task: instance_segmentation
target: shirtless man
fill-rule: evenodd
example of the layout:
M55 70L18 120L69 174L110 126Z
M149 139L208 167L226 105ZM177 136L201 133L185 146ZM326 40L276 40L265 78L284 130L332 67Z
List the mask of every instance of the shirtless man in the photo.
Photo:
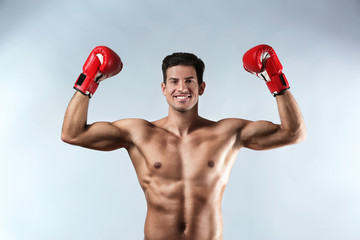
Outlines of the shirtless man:
M73 97L66 111L62 132L62 140L68 143L92 149L107 151L125 148L130 156L140 184L145 194L147 205L147 214L145 224L145 240L176 240L180 239L197 240L222 240L222 223L221 202L224 190L228 182L230 172L239 150L244 147L257 150L271 149L300 142L305 138L306 132L303 119L300 111L291 93L280 63L273 49L266 45L259 45L246 52L243 59L245 69L265 80L271 92L276 98L281 124L275 124L268 121L250 121L242 119L225 119L215 122L198 116L198 100L206 88L203 79L204 63L193 54L185 53L175 53L165 58L162 67L164 79L161 88L169 106L168 117L152 122L140 119L125 119L112 122L96 122L92 124L87 124L87 114L89 99L96 90L99 80L115 75L122 69L122 63L117 54L107 47L96 47L87 60L74 88L78 90Z

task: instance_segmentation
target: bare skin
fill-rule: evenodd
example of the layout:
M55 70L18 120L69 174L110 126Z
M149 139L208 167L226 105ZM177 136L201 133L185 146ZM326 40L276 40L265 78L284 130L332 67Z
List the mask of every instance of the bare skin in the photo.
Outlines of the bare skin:
M150 240L204 239L213 240L222 239L222 225L221 202L224 190L228 182L230 172L239 150L244 147L257 150L266 150L300 142L305 138L306 132L303 119L300 111L290 91L276 97L281 124L276 124L266 121L250 121L242 119L224 119L216 122L205 119L198 115L198 99L205 89L205 82L198 86L195 69L191 66L175 66L168 69L166 84L162 83L162 91L169 105L169 114L165 118L152 122L140 119L125 119L114 122L98 122L91 124L87 124L87 114L89 98L77 92L71 101L67 109L63 125L62 136L63 141L83 147L105 151L125 148L128 152L136 171L139 182L145 194L147 205L147 215L145 223L145 239Z

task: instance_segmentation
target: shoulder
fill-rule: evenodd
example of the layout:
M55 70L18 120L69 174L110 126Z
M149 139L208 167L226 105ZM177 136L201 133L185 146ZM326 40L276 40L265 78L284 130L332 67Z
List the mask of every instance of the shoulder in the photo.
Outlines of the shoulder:
M222 119L217 122L216 121L216 125L220 127L221 128L236 130L238 131L245 127L247 124L251 122L251 121L245 119L235 118L225 118L227 119Z
M220 134L233 135L238 133L251 121L243 119L235 118L225 118L227 119L222 119L218 121L213 121L205 119L202 120L202 129L207 130L205 131L210 131L216 134Z
M144 129L145 128L153 126L151 125L153 124L148 121L143 119L131 118L127 118L129 119L123 119L115 121L112 124L116 127L120 129L125 130L131 131Z
M120 133L126 136L130 143L137 145L138 143L143 141L144 140L149 138L149 136L153 135L156 128L156 126L152 123L146 120L142 119L132 118L128 118L130 119L123 119L113 122L113 125L118 129Z
M150 123L150 122L144 119L132 118L129 118L125 119L121 119L113 122L113 124L118 125L124 124L137 125L145 125Z
M164 118L150 122L148 123L151 124L154 126L160 127L164 125L167 120L167 117L164 117Z

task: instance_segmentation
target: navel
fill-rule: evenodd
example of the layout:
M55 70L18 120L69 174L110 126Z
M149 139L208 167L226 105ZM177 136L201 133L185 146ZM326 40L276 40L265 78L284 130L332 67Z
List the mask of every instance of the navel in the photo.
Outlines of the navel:
M160 162L156 162L155 164L154 162L154 166L156 169L160 169L161 167L161 163Z
M183 222L184 223L180 223L179 228L179 229L181 232L185 232L186 228L186 224Z
M215 166L215 162L211 160L209 162L208 160L208 165L211 169L212 168Z

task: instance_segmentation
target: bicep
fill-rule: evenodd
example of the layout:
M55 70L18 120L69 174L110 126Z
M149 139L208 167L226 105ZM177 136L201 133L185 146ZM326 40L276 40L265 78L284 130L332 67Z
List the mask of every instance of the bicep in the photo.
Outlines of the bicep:
M96 122L92 124L87 125L84 132L78 137L78 141L76 145L92 149L99 150L108 151L129 146L130 140L129 133L126 124L124 120L113 122Z
M263 150L275 148L290 144L290 140L288 131L281 128L281 125L277 124L267 121L248 121L244 126L239 132L239 139L244 147L249 148L255 150Z

